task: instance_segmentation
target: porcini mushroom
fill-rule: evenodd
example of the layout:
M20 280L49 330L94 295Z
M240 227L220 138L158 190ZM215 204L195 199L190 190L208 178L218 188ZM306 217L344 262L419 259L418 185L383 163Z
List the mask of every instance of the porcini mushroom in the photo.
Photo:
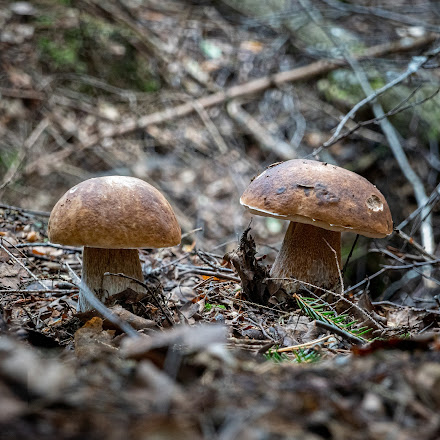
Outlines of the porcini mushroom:
M74 246L84 246L82 276L79 299L79 311L85 311L91 308L87 300L86 285L102 302L106 298L129 288L140 292L142 287L129 279L113 276L104 276L104 272L121 273L143 282L143 276L137 248L158 248L174 246L180 243L181 231L172 208L163 195L151 185L137 178L121 176L107 176L90 179L82 182L67 191L55 205L49 218L48 233L50 242Z
M330 290L335 288L339 283L341 266L341 232L347 231L373 238L382 238L390 234L393 226L391 214L385 198L375 186L358 174L336 166L312 160L294 159L268 168L252 181L241 197L240 203L254 214L290 221L281 248L271 269L271 276L275 278L293 278ZM296 289L299 283L293 283L290 290Z

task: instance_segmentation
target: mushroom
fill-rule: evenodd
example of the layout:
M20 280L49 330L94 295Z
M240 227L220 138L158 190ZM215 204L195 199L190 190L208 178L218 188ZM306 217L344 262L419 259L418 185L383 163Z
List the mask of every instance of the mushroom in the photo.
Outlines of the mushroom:
M329 164L312 160L294 159L270 167L252 181L241 197L240 203L254 214L290 221L283 243L270 272L272 278L294 278L332 291L339 283L341 266L341 232L347 231L373 238L383 238L392 232L393 225L390 210L384 197L378 189L366 179L351 171ZM291 283L290 291L298 289L298 283Z
M103 303L106 298L122 291L129 287L136 291L142 291L142 286L124 277L104 276L104 272L121 273L143 282L143 276L137 248L159 248L177 245L181 240L181 231L172 208L162 194L151 185L137 178L121 176L107 176L85 180L67 191L55 205L49 218L48 233L50 242L74 246L84 246L83 257L82 278L79 297L79 310L83 312L92 308L87 299L87 286Z

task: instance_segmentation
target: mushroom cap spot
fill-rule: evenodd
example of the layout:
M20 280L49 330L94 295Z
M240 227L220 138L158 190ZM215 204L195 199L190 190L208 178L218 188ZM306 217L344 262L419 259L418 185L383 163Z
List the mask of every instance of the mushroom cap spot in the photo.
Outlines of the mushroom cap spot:
M384 206L381 200L374 194L368 198L366 202L368 209L369 209L376 212L378 211L382 211L384 208Z
M360 175L340 167L317 161L301 159L293 159L267 169L251 182L240 199L240 203L253 213L258 215L278 218L296 222L309 224L334 231L349 231L370 237L379 238L385 237L392 232L393 224L391 214L387 202L379 190L371 183ZM285 187L285 191L278 190Z
M48 229L49 240L54 243L76 246L84 246L101 248L124 249L145 247L154 248L173 246L179 244L181 240L181 231L173 210L167 200L156 188L144 181L133 177L119 176L108 176L89 179L78 184L66 192L55 205L50 215Z

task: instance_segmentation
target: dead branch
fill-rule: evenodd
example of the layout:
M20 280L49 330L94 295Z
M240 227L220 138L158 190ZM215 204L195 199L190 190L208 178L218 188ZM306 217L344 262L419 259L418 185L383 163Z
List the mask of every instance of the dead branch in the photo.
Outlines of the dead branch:
M13 181L17 174L19 169L26 157L28 153L38 140L49 124L49 122L47 118L42 119L29 136L23 143L18 153L17 158L13 166L10 167L4 178L2 183L0 185L0 194L3 189Z
M0 209L4 209L14 211L20 212L21 214L28 215L45 217L49 217L50 216L50 212L44 211L32 210L23 208L0 203Z
M343 59L333 60L321 60L298 68L253 80L244 84L233 86L223 91L205 96L197 100L197 105L206 108L222 104L231 99L253 94L260 92L272 86L278 86L284 83L306 80L322 75L347 64ZM104 137L114 137L123 135L138 129L145 128L150 125L161 123L185 116L195 111L195 107L193 101L184 104L137 118L131 118L116 126ZM427 45L436 39L436 35L430 34L423 37L413 39L410 44L406 38L389 43L382 44L369 48L357 59L362 60L374 57L378 57L397 52L409 51ZM80 150L92 147L103 139L100 135L91 137L81 145Z
M250 133L259 143L263 149L269 153L275 152L281 159L286 160L297 158L298 156L293 146L281 139L277 139L256 120L240 106L242 105L236 98L227 104L227 109L229 116L237 122L240 126L245 127L246 131Z
M370 91L366 98L357 103L343 118L336 129L334 134L328 141L324 143L324 147L326 147L337 137L338 137L342 129L346 124L349 119L352 119L358 110L365 105L373 101L378 97L398 84L402 82L422 68L425 64L440 52L440 46L425 56L414 57L412 61L408 66L407 70L396 78L379 89ZM352 61L356 61L354 57ZM381 116L382 120L385 116Z
M33 90L25 89L10 88L0 87L0 96L21 99L26 99L37 100L41 101L47 98L46 94L38 91Z

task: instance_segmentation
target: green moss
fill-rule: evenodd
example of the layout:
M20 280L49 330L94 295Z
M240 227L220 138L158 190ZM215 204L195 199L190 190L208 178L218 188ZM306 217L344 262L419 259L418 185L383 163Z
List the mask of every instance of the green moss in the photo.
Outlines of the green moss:
M430 139L439 139L440 133L438 122L440 118L440 94L422 104L406 110L389 117L390 120L402 136L415 135L426 141ZM347 111L363 99L365 95L354 73L347 69L338 69L317 83L318 89L327 101L335 103ZM421 89L406 103L404 102L411 94L415 87L400 84L393 87L380 96L378 100L386 112L403 103L403 106L422 100L428 97L435 91L434 87L426 86ZM370 86L375 90L382 88L386 85L383 76L378 72L373 70L368 73ZM364 114L370 107L366 105L358 111L357 116L359 120L372 117L371 113ZM417 133L409 132L412 126L411 122L414 117L418 117Z
M57 42L52 40L47 37L41 37L38 41L38 48L40 49L42 57L52 64L55 70L72 70L78 73L85 72L86 70L86 64L80 60L79 51L80 46L79 42L74 40L61 42Z
M7 170L8 169L13 165L15 164L18 159L18 150L13 150L11 151L1 151L0 158L0 163L1 167Z
M53 17L50 16L45 14L40 14L42 15L38 15L35 19L36 24L42 27L46 27L51 26L54 24L54 20Z
M42 21L48 26L43 26L38 36L38 46L44 66L49 72L73 72L96 76L114 86L146 92L157 91L160 87L160 81L150 71L147 59L131 43L131 39L135 37L130 30L98 18L83 13L78 17L79 26L61 31L50 25L52 20L48 16ZM93 89L88 86L81 86L81 92L88 93L93 93ZM57 22L62 21L62 16L52 21ZM117 52L114 47L119 48Z

